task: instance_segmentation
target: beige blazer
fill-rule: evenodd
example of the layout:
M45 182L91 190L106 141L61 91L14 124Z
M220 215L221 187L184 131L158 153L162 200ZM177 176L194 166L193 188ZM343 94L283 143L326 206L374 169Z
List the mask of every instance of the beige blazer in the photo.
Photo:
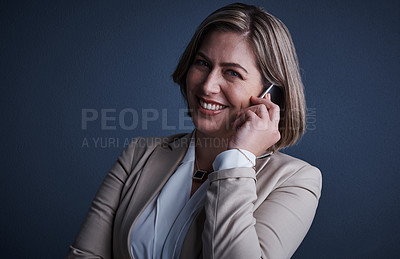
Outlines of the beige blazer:
M264 154L256 159L256 168L236 168L213 172L209 176L210 181L204 210L193 222L185 239L180 258L234 259L239 258L290 258L300 244L312 223L316 210L321 191L321 175L319 170L305 162L281 153L277 152L272 154ZM107 175L97 193L84 222L70 250L68 258L130 258L129 233L138 217L175 171L183 158L190 142L191 134L181 134L163 138L135 138L122 153Z

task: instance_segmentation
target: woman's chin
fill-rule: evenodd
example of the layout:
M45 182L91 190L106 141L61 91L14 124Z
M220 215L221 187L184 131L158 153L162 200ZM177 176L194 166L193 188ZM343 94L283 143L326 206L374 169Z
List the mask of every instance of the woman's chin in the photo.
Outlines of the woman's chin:
M209 118L201 116L196 116L195 114L192 118L194 124L197 130L198 131L202 133L202 134L210 137L227 138L233 135L235 132L232 128L232 123L228 120L220 118Z
M203 136L218 138L227 138L231 137L234 133L234 131L223 127L208 127L205 125L196 125L196 130Z

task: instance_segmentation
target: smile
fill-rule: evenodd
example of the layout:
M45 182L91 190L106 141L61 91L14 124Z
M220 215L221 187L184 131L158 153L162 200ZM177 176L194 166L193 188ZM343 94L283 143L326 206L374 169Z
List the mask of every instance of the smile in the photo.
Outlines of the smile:
M226 106L221 105L217 104L215 104L207 103L200 99L199 102L200 102L200 106L205 109L208 110L216 111L224 109Z

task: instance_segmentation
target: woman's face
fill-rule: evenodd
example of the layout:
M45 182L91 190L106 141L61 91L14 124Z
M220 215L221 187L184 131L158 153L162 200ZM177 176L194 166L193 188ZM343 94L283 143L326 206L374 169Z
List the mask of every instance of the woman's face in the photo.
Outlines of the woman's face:
M194 62L189 69L186 79L187 94L187 98L193 121L198 131L208 136L217 137L229 137L233 135L235 131L232 127L232 122L235 120L237 112L246 107L250 106L250 96L260 96L262 89L262 78L257 66L255 57L251 48L247 42L245 37L239 34L232 32L222 32L216 31L208 34L204 39L195 57Z

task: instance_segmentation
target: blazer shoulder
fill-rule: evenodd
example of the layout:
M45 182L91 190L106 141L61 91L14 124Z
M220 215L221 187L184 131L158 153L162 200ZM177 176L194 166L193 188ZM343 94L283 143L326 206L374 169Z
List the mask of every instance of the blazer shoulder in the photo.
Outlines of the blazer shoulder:
M316 167L312 165L307 162L289 155L279 152L275 152L270 156L270 160L267 164L274 165L274 167L285 169L289 174L290 172L294 173L302 169L303 168L308 168L309 170L316 171L320 172L320 170Z
M293 157L289 155L278 152L275 157L276 163L280 165L280 167L284 168L287 173L285 180L281 185L289 186L293 186L291 185L302 187L311 190L319 198L321 193L322 185L322 175L320 170L316 167L300 159Z
M190 133L181 133L168 136L134 137L131 141L122 152L119 158L120 161L127 165L131 165L131 169L137 164L143 162L158 148L168 148L172 150L174 146L178 146L187 145L190 141Z
M316 167L302 160L280 152L274 152L270 157L265 166L257 176L260 185L269 186L269 191L278 188L286 186L295 186L311 190L319 197L322 187L322 175L320 170Z

